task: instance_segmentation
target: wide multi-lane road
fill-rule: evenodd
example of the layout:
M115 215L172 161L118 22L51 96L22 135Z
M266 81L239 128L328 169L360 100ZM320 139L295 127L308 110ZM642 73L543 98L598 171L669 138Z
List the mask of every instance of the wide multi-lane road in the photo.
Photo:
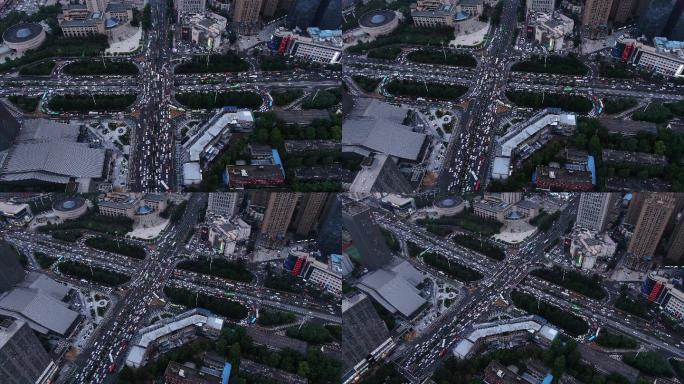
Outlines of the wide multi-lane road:
M673 356L684 357L684 350L677 345L678 337L670 334L661 326L650 321L636 318L613 308L609 300L600 301L573 294L569 295L563 288L545 282L530 274L533 270L550 265L546 255L547 249L561 239L576 217L578 198L574 196L564 204L559 217L548 231L538 233L517 246L507 248L505 261L496 262L466 248L456 246L453 242L433 235L422 228L380 209L375 210L374 217L377 224L392 232L402 242L413 242L421 248L440 254L453 262L480 271L484 277L473 285L458 302L445 311L413 340L400 343L388 358L410 382L420 382L431 375L450 354L449 349L455 345L470 325L486 320L486 315L491 312L496 301L501 300L510 302L510 293L516 290L530 294L570 312L574 311L587 320L591 327L590 332L595 332L598 326L612 328L646 342L649 349L661 349ZM431 268L419 268L428 273L436 274Z
M160 295L184 246L184 240L196 224L201 205L206 204L207 194L193 194L190 198L184 214L174 227L170 236L151 247L145 260L138 270L137 275L133 276L131 282L121 294L121 298L111 310L110 314L96 330L88 345L79 355L66 374L59 377L58 383L100 383L112 380L112 376L108 375L108 369L111 364L109 357L120 365L123 361L126 349L125 342L129 341L141 325L155 294Z

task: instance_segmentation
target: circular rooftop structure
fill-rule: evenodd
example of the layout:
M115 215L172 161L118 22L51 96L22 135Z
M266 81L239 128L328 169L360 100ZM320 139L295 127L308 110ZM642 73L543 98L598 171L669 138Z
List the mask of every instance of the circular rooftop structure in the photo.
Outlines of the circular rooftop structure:
M150 207L146 205L145 205L138 207L136 210L136 214L141 215L146 215L151 213L154 211L153 208Z
M457 196L449 196L438 199L434 202L434 206L436 211L439 216L452 216L461 213L464 209L465 206L464 201L461 197Z
M119 25L119 21L117 19L111 18L109 18L105 20L105 27L106 29L110 29L114 28Z
M523 218L524 216L519 211L515 210L514 210L510 212L506 218L509 220L519 220Z
M36 48L42 44L45 39L45 32L42 26L37 23L19 23L8 28L2 35L3 40L8 47L16 51L21 52Z
M458 22L466 20L471 17L470 16L468 13L462 11L458 11L453 17L454 21Z
M439 207L445 208L449 208L457 206L463 203L463 199L457 196L449 196L441 199L435 202L435 205Z
M77 218L86 213L87 209L86 200L83 198L78 196L74 196L55 201L52 207L55 215L64 220Z
M372 36L377 36L387 34L393 31L398 26L399 20L396 13L390 10L374 10L362 15L359 20L359 24L362 30Z

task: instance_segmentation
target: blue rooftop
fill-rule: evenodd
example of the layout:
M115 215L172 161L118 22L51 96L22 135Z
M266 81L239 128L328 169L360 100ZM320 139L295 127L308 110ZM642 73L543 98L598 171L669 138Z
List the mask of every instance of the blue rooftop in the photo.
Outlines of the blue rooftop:
M596 186L596 174L595 161L593 156L588 156L587 159L587 169L592 175L592 184Z
M508 219L514 220L518 220L522 218L523 217L521 213L519 211L515 210L508 215Z
M465 20L469 18L470 17L469 14L466 13L462 11L460 11L454 15L454 20L459 21Z
M230 379L230 375L231 373L232 367L231 363L226 362L226 363L223 369L221 380L222 384L228 384Z
M659 48L664 49L671 50L684 49L684 41L679 41L669 40L665 37L655 37L653 40L655 46Z

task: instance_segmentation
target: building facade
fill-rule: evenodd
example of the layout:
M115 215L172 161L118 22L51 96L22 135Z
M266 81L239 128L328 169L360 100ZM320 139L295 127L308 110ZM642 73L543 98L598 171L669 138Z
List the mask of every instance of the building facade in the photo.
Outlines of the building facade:
M386 341L390 337L389 332L385 324L380 318L367 295L360 293L350 298L346 298L342 301L343 337L344 342L342 347L343 357L347 366L353 366L362 360L367 358L372 352Z
M673 195L669 193L659 193L657 194L647 194L645 199L636 224L634 232L628 246L629 257L628 262L631 267L638 269L643 268L645 264L651 260L666 228L668 222L674 211L676 201Z
M228 217L234 216L239 207L239 193L209 193L208 197L207 214Z
M613 4L613 0L587 0L583 8L582 19L581 17L583 33L587 38L593 39L600 38L607 35L609 31L609 27L608 23Z
M369 208L360 204L351 203L344 206L342 217L344 227L349 233L354 245L358 250L361 256L361 261L362 265L369 269L374 270L382 267L390 262L392 258L392 254L384 239L379 227L374 223Z
M299 210L296 217L294 224L295 233L299 235L306 235L313 231L321 216L329 195L328 193L307 193L303 195Z
M47 383L50 378L57 368L30 327L23 320L7 319L0 322L0 368L0 383L9 384Z
M537 12L552 13L554 9L555 5L555 0L527 0L526 5L526 9L528 13L532 11L533 12Z
M261 227L261 233L263 237L272 242L277 242L283 240L291 222L295 208L299 199L299 193L289 192L275 192L270 194L263 221Z
M259 15L262 8L262 0L235 0L233 3L233 8L232 15L233 13L232 21L238 23L255 23L259 21Z
M599 232L604 230L607 220L609 211L611 207L615 202L617 195L613 193L584 193L580 195L580 200L575 224L580 227L594 230Z
M206 8L206 0L174 0L174 7L176 10L179 19L182 15L190 14L203 13Z

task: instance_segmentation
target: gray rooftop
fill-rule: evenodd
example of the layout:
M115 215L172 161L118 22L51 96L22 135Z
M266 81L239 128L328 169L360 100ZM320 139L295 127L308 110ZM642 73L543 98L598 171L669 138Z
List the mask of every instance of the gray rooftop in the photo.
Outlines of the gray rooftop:
M46 119L28 119L23 121L21 130L17 139L18 141L25 142L41 142L55 140L60 140L76 142L79 132L79 124L68 124Z
M0 170L0 180L16 180L37 179L45 181L52 181L71 177L80 178L102 178L105 161L105 149L90 148L87 144L64 142L40 142L38 143L19 143L9 150Z
M360 146L369 151L383 153L403 159L416 161L426 140L426 134L413 132L410 127L401 124L407 113L407 109L372 99L365 98L357 101L357 107L348 117L343 124L342 144L346 146Z
M108 3L107 6L106 11L109 12L123 12L132 9L132 5L128 3Z
M66 285L58 282L41 273L31 272L26 276L25 280L17 285L20 287L34 289L57 300L61 301L68 293L71 289Z
M613 118L601 118L600 121L601 125L605 127L611 133L619 133L627 135L635 135L639 132L657 133L657 128L655 123L630 120L625 120Z
M521 200L515 205L522 208L532 209L539 208L539 205L536 203L532 201L528 200Z
M67 308L65 304L48 295L44 294L37 289L23 288L15 288L15 289L3 295L0 299L0 314L22 319L28 322L32 329L42 333L54 332L60 335L64 335L76 320L78 316L77 313Z
M349 146L359 146L373 152L378 152L404 159L413 161L417 160L427 136L424 134L413 132L407 127L399 124L373 118L352 118L346 120L343 124L343 131L342 144Z
M413 284L415 281L415 275L406 271L406 267L393 266L392 270L379 269L364 276L357 287L372 297L379 303L388 310L393 313L398 312L405 317L411 317L426 301L420 296L418 291Z

